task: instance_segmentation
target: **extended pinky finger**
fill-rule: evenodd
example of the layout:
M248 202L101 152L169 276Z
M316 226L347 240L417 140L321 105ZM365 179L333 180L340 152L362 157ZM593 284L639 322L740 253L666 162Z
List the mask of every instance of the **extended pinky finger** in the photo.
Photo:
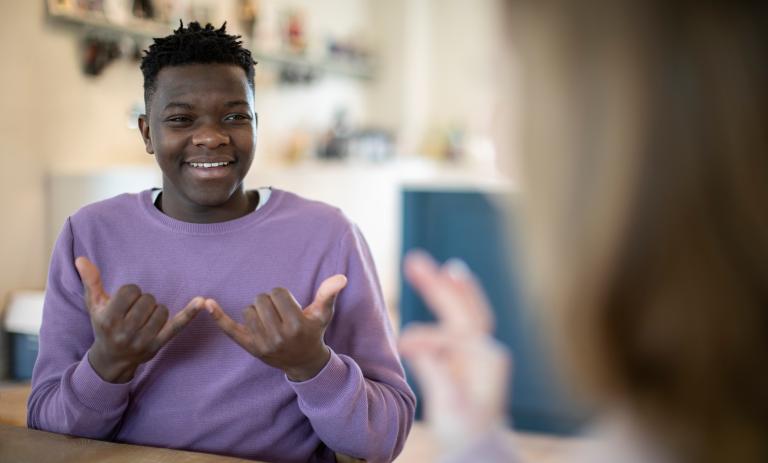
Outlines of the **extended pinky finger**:
M189 302L185 308L180 311L171 319L163 327L158 334L158 339L162 345L164 344L179 333L179 332L191 322L203 307L205 300L201 297L195 297Z
M236 322L230 317L225 312L215 300L211 299L205 299L205 308L209 313L219 327L232 339L244 349L249 350L251 343L251 336L248 330L242 325Z

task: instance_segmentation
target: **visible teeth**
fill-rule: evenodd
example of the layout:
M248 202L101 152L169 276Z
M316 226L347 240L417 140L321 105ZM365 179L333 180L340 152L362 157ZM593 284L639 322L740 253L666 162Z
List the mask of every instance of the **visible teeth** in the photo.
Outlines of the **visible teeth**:
M201 163L195 162L189 162L190 166L197 168L202 168L221 167L225 166L229 164L229 162L216 162L212 163L208 162Z

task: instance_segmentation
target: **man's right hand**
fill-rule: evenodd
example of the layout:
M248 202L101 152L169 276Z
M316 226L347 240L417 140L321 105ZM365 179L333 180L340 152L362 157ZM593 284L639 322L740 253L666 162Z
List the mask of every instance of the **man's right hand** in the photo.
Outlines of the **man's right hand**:
M204 306L204 297L194 297L188 305L170 320L167 307L157 303L151 294L145 293L136 285L124 285L111 297L103 288L99 269L85 257L77 257L75 264L85 288L85 303L91 319L95 340L88 353L88 360L95 371L103 380L113 383L125 383L132 379L138 366L152 359L161 348L190 322Z

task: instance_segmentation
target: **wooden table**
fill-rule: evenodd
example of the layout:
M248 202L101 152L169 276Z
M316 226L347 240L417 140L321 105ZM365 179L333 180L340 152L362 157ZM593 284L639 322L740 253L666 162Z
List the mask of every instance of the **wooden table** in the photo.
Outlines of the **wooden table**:
M26 407L27 397L29 396L30 388L29 384L23 383L0 383L0 424L4 424L20 426L26 426Z
M10 425L0 424L0 461L19 463L89 463L93 462L122 463L221 463L254 462L247 460L192 452L106 442L39 431Z
M22 383L0 383L0 462L27 463L83 463L96 462L119 463L231 463L253 461L193 452L114 443L26 429L26 401L30 391L30 385Z
M178 462L191 463L220 463L245 462L246 460L190 452L105 442L26 429L26 399L29 393L29 385L0 383L0 462L36 463L41 462L64 463L87 463L92 462L125 463L174 463ZM523 461L530 461L538 463L558 463L569 461L568 457L588 442L584 439L565 438L508 431L507 437L515 441ZM428 429L423 423L415 422L403 451L394 463L428 463L437 461L439 454L438 446ZM340 460L347 462L354 461L347 457Z

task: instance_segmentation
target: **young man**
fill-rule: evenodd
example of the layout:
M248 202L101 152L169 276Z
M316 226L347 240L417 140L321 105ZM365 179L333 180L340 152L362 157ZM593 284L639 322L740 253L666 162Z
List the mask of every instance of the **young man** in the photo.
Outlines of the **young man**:
M339 210L277 189L244 190L243 183L255 150L257 118L254 110L253 63L250 53L224 30L192 23L153 43L142 62L147 113L139 121L147 152L154 154L163 173L163 189L119 196L85 207L68 219L57 242L51 261L38 356L28 408L28 424L31 428L138 444L194 450L271 461L334 461L334 452L372 461L390 461L400 452L412 421L415 399L404 378L371 256L361 233Z

